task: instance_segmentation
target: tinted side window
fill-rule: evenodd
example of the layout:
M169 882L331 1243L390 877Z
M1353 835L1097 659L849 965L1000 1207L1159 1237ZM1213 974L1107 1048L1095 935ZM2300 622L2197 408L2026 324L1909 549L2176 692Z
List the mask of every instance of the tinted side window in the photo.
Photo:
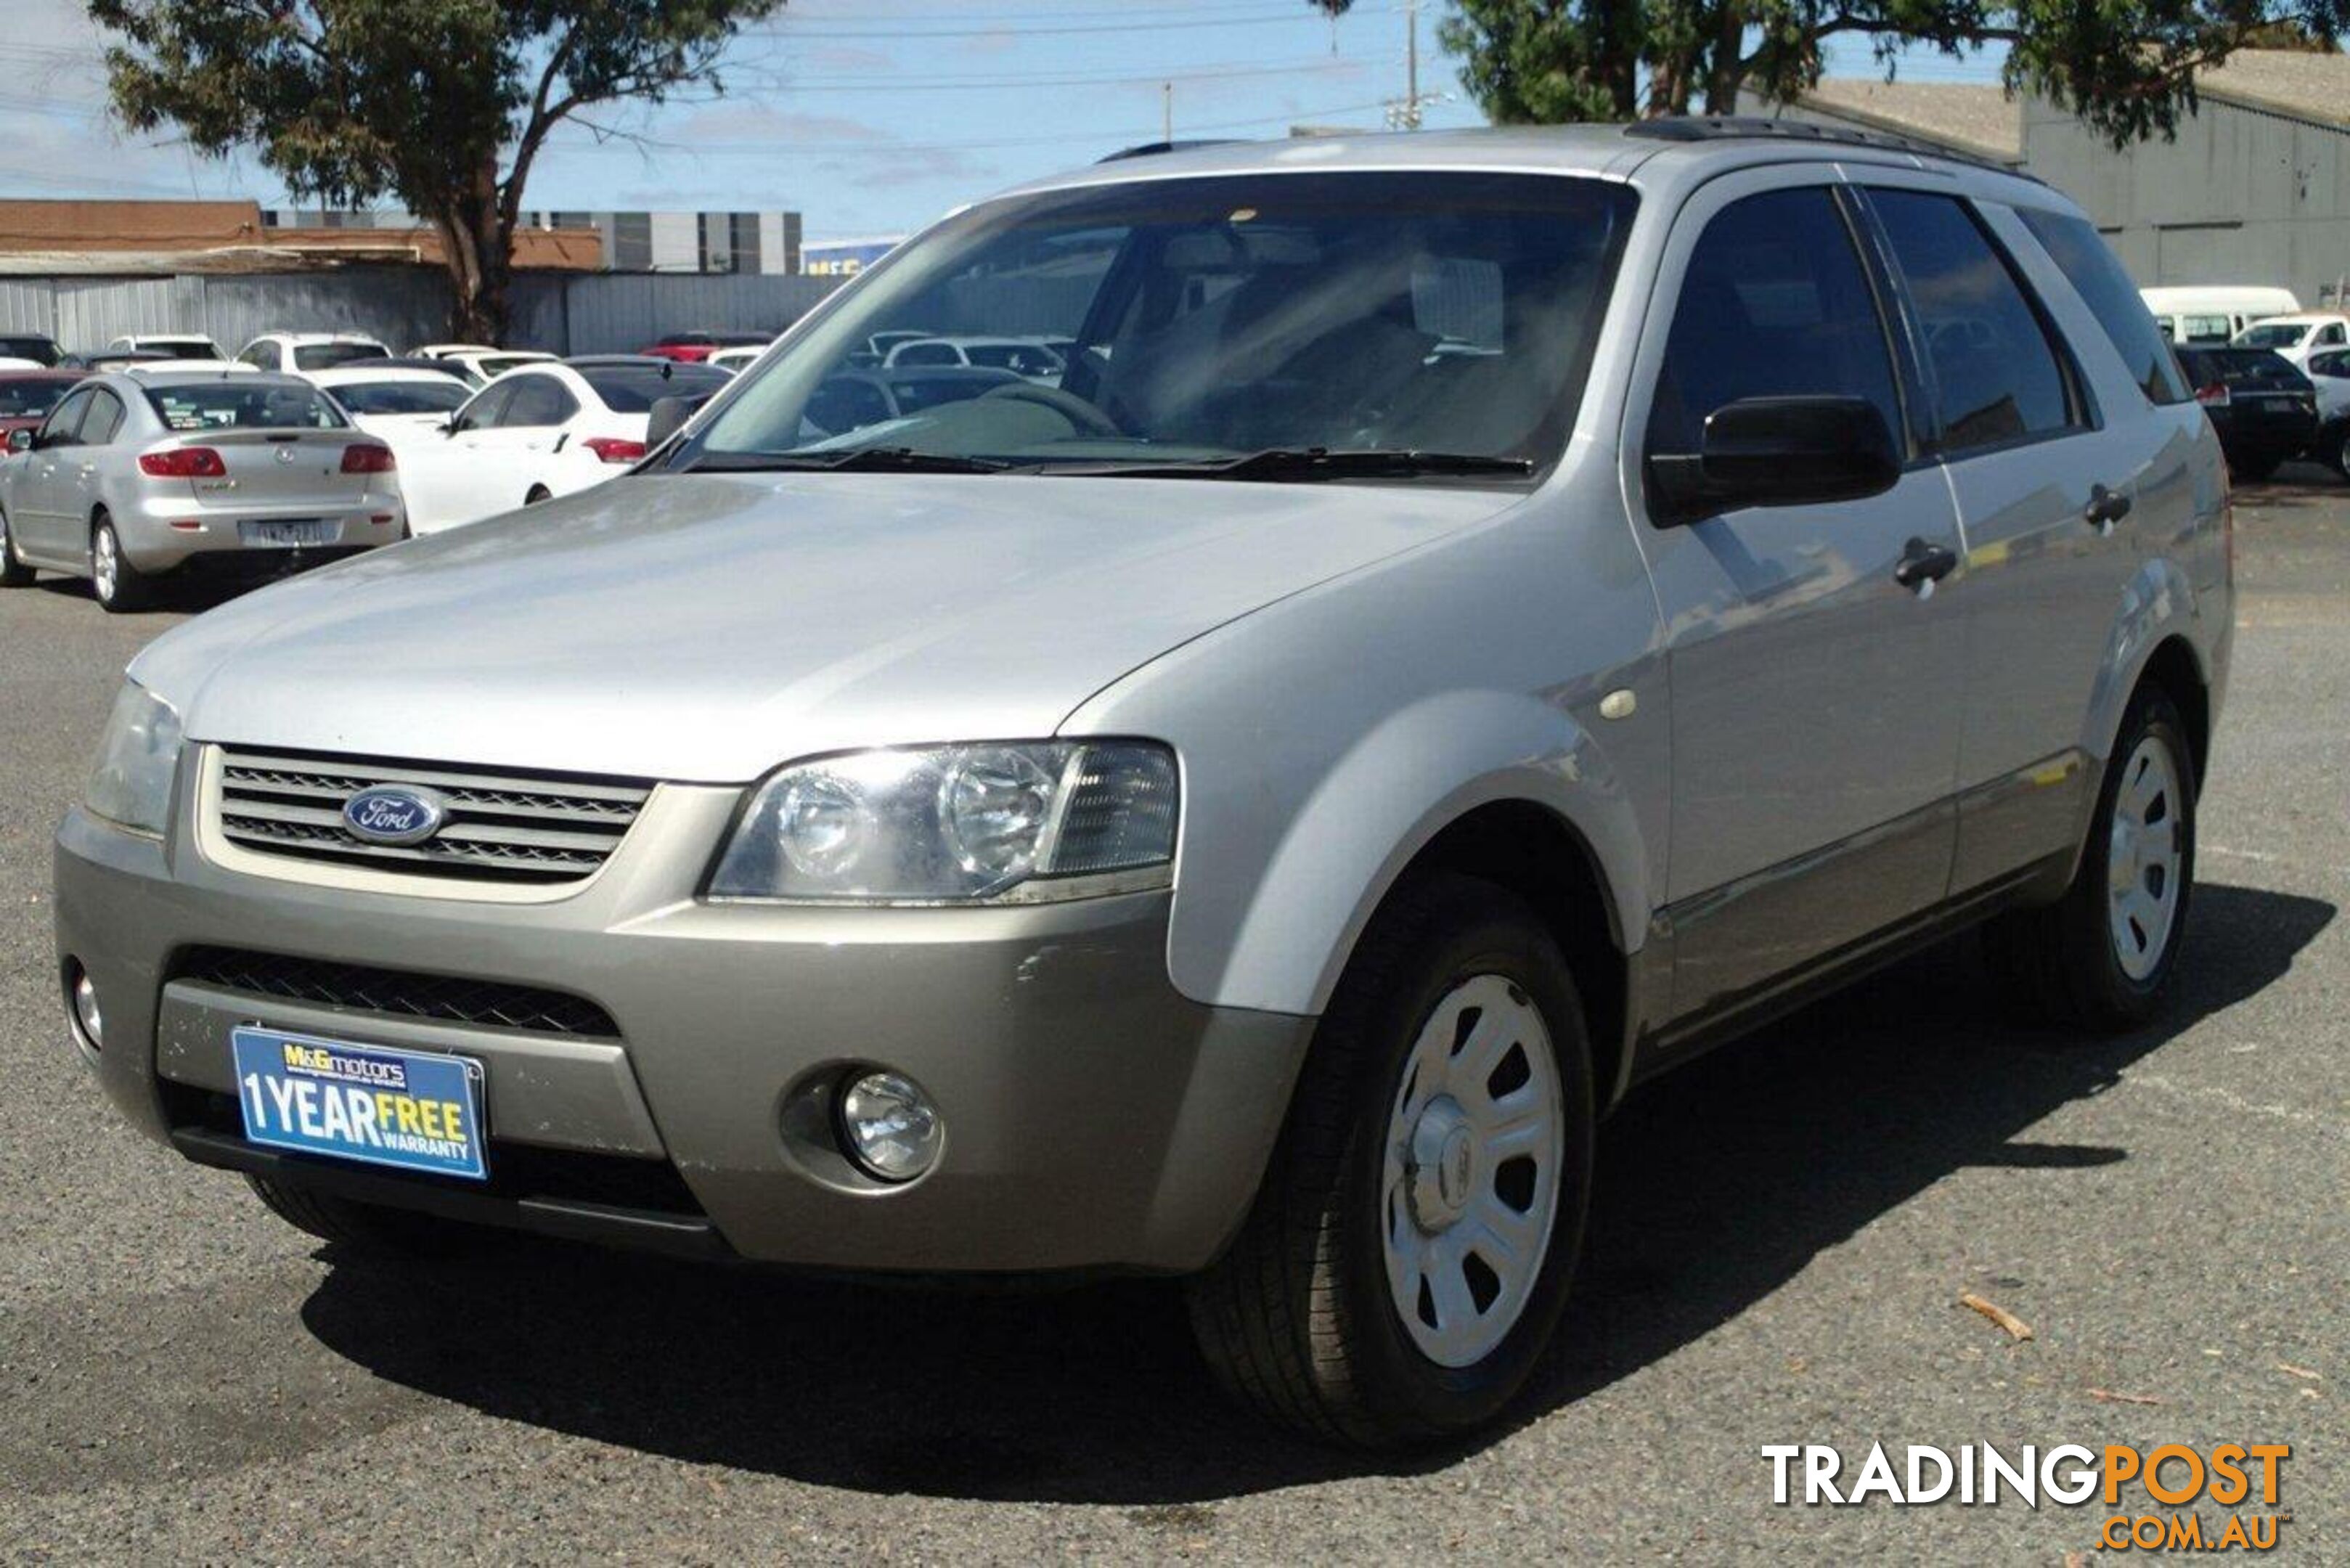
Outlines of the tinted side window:
M2350 339L2350 336L2341 323L2333 323L2322 328L2315 340L2320 346L2338 346Z
M2332 352L2313 356L2308 364L2309 370L2314 374L2334 378L2350 378L2350 353Z
M2088 306L2147 399L2159 405L2184 401L2191 395L2163 342L2162 336L2125 268L2086 220L2043 210L2019 209L2018 215ZM2230 333L2226 317L2191 316L2182 318L2186 342L2226 341Z
M501 422L505 409L515 391L515 383L501 382L484 390L461 410L458 419L458 428L463 430L493 429Z
M2057 432L2075 424L2064 373L2048 335L2013 274L1969 210L1952 197L1877 189L1870 193L1918 311L1941 419L1944 452L1955 453L2033 436Z
M896 352L892 363L902 366L952 366L962 363L961 355L953 346L941 343L918 343L907 344Z
M509 403L495 422L503 428L551 426L565 421L576 409L576 402L559 383L543 375L521 378L515 383Z
M1705 419L1740 399L1796 395L1840 395L1864 397L1877 406L1893 433L1904 429L1886 334L1849 229L1827 189L1808 187L1749 196L1726 207L1710 222L1691 254L1674 314L1648 427L1648 450L1655 453L1693 453L1700 449Z
M84 419L78 438L80 445L103 445L111 441L123 422L125 411L123 406L111 393L100 390L94 393L88 413Z
M96 391L92 389L74 392L54 410L41 429L36 444L42 448L75 445L78 427L91 406Z

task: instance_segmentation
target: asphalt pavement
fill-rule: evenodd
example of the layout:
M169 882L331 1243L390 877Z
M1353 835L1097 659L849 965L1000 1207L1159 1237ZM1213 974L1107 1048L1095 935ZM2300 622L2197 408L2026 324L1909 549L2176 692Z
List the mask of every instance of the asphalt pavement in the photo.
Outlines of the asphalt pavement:
M2200 880L2176 1006L2157 1027L2115 1041L2019 1030L2004 1019L1968 941L1910 962L1647 1088L1605 1127L1594 1231L1578 1293L1540 1384L1490 1439L1399 1464L1320 1450L1272 1433L1218 1401L1163 1285L972 1297L708 1270L539 1243L467 1262L391 1268L318 1246L266 1215L234 1177L194 1168L119 1125L67 1046L49 967L48 833L72 797L126 658L185 612L114 618L55 580L0 597L0 1559L14 1562L1023 1561L1085 1557L1275 1562L1462 1557L1711 1562L2097 1562L2100 1508L1773 1506L1763 1444L2028 1444L2286 1442L2279 1562L2350 1562L2350 487L2314 468L2240 495L2238 659L2203 807ZM2024 1343L1958 1302L1971 1292L2031 1326Z

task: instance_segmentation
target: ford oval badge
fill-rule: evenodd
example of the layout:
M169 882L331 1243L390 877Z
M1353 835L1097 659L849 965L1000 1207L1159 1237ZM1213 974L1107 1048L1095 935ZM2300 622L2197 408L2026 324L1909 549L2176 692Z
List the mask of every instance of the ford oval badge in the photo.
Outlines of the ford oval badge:
M341 815L350 833L369 843L396 846L413 846L430 838L442 827L447 813L446 800L436 792L417 785L379 784L359 791L346 802Z

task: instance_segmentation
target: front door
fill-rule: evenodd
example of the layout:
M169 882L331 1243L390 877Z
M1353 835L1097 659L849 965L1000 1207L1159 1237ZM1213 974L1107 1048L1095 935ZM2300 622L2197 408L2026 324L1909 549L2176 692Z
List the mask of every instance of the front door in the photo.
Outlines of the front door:
M19 457L22 472L12 488L11 525L20 556L52 566L79 568L87 541L68 515L78 464L75 434L95 399L94 388L75 390L54 409L36 436L34 450Z
M1831 394L1868 399L1913 459L1889 493L1849 504L1741 509L1673 528L1641 524L1668 642L1672 744L1667 912L1674 958L1673 1012L1684 1027L1721 1017L1939 902L1950 866L1962 625L1941 580L1905 562L1951 571L1960 543L1946 479L1914 446L1909 393L1849 201L1814 169L1734 176L1706 186L1683 212L1668 245L1651 315L1671 322L1659 350L1654 331L1636 369L1626 443L1649 454L1696 451L1707 416L1732 401L1757 397Z

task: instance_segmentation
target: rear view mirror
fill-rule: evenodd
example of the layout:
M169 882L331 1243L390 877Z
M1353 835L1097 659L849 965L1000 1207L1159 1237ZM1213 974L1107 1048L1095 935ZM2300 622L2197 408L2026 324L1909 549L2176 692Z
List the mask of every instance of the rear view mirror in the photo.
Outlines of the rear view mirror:
M1701 452L1694 454L1651 453L1647 463L1654 501L1651 508L1659 525L1678 525L1743 507L1830 504L1881 494L1898 482L1902 459L1884 418L1875 405L1865 399L1834 396L1747 398L1716 410L1705 420Z
M35 431L30 428L19 428L10 431L6 438L6 451L12 454L26 452L34 449L35 441Z
M646 446L649 452L659 447L684 426L709 400L711 393L698 396L666 396L654 400L650 410Z

